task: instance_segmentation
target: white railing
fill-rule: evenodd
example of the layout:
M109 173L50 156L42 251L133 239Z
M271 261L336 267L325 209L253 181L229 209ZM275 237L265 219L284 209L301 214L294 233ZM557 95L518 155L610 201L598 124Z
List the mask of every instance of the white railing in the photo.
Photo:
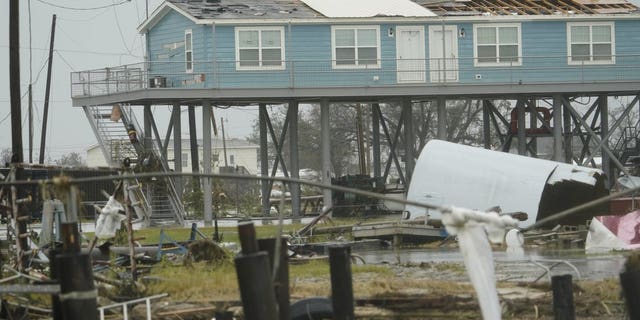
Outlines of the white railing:
M380 59L376 65L345 66L341 65L337 66L330 60L295 60L283 61L282 66L249 68L245 66L239 67L237 61L195 61L193 72L186 73L184 62L148 62L109 68L75 72L71 74L71 97L95 96L153 88L213 88L217 89L286 88L389 86L417 83L424 85L440 85L449 83L470 84L586 83L620 81L640 81L640 54L618 55L614 57L615 63L605 64L594 64L587 61L569 64L567 56L522 56L517 61L504 64L483 65L473 58L424 59L407 61L395 59Z
M144 302L146 306L146 320L152 320L151 307L151 300L156 299L163 298L169 295L165 293L161 294L142 298L114 304L109 305L100 307L98 309L101 320L105 320L105 310L117 308L122 308L122 315L124 320L128 320L129 318L128 313L128 309L129 305L136 304Z

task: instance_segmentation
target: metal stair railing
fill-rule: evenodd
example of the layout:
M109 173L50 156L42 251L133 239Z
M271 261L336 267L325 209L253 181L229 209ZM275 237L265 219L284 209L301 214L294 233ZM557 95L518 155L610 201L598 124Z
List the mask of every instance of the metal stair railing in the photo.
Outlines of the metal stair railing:
M635 126L629 126L624 128L622 133L614 146L613 150L614 154L618 157L623 164L624 164L631 155L640 155L640 146L638 142L640 141L640 120L636 122Z
M168 197L175 213L174 216L179 224L184 224L184 211L181 200L178 196L175 186L171 178L164 179L166 184ZM151 134L143 132L130 106L121 106L122 118L126 126L132 125L138 133L138 139L140 140L144 139L146 134ZM169 172L171 171L167 163L162 154L160 146L153 139L149 139L151 142L151 150L156 158L160 159L161 166L164 172ZM143 153L142 147L138 144L137 149L139 154Z
M126 146L126 142L130 143L126 134L126 128L122 121L121 125L121 130L125 134L115 136L111 130L106 126L104 121L112 121L105 117L111 107L85 106L83 109L90 123L90 125L97 139L102 152L109 166L119 166L121 158L114 156L113 152L114 142L122 146ZM136 194L139 203L144 215L148 218L150 211L149 203L147 200L144 193L140 192ZM135 179L136 182L139 186L139 181ZM127 139L122 139L124 135Z

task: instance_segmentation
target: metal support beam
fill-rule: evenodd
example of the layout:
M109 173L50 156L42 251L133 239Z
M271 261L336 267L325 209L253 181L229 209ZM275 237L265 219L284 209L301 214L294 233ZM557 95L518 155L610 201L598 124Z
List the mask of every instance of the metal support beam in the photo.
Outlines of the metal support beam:
M173 120L175 116L174 115L175 112L180 112L179 108L178 108L173 107L171 113L170 120L168 126L165 136L165 138L162 143L161 150L162 153L164 157L168 162L168 146L170 141L174 126L174 122Z
M260 161L261 175L265 177L269 176L268 142L267 124L268 118L266 104L259 104L259 121L260 155ZM265 180L261 180L262 210L262 214L266 216L270 213L270 203L271 185L269 181Z
M380 139L380 108L379 104L375 103L372 106L372 135L373 157L373 171L374 177L381 177L381 162Z
M553 115L552 113L553 121L553 145L554 151L553 156L553 160L560 162L562 161L564 157L562 147L563 149L562 132L562 97L556 94L553 98Z
M178 104L174 104L173 107L172 119L171 121L173 124L173 145L174 171L179 173L182 172L182 148L181 125L181 106ZM179 198L182 199L184 187L182 178L177 175L174 179L175 187Z
M387 125L382 116L378 108L379 116L383 121L381 122L384 134L388 144L390 145L389 150L389 157L386 162L385 169L383 176L383 180L386 181L391 167L392 162L396 165L401 183L406 185L405 177L397 155L396 150L401 130L402 130L403 122L402 120L404 116L404 109L402 109L400 117L395 134L392 140L387 126Z
M411 179L413 170L415 165L414 152L415 136L413 130L413 124L412 101L410 98L403 98L403 106L404 111L403 113L404 117L403 119L404 123L405 161L405 176L406 180L405 189L407 192Z
M298 118L299 114L298 112L299 106L297 101L290 101L288 111L290 120L289 125L289 137L290 165L291 177L295 179L299 179L299 168L298 145ZM300 185L297 183L291 183L290 187L292 212L291 213L293 217L300 217Z
M558 95L557 98L562 100L564 106L563 115L564 142L565 158L565 163L572 163L573 159L573 131L571 127L571 113L568 109L568 106L564 105L565 96Z
M437 138L441 140L447 140L447 123L446 102L446 98L440 96L437 100L437 119L438 117L437 126Z
M202 101L203 145L203 173L207 175L211 174L212 170L211 160L212 158L211 131L211 103L207 100ZM212 208L213 204L212 199L212 178L208 177L203 179L203 200L204 226L211 226L213 221L213 215Z
M197 139L197 131L195 115L195 106L188 106L189 134L190 132L190 147L191 161L192 173L199 173L199 159ZM194 182L194 187L196 184Z
M518 151L518 155L526 155L527 151L526 135L525 112L525 108L524 101L522 98L518 100L516 105L517 119L517 129Z
M491 142L491 129L490 125L491 117L491 111L487 100L483 100L483 134L483 138L484 148L487 149L492 149Z
M586 123L575 110L570 104L570 101L565 97L563 100L566 110L573 114L580 124L597 143L600 143L600 139L595 133ZM625 175L630 176L630 175L626 169L619 161L607 146L603 145L602 148L603 153L605 153L609 156L611 160Z
M608 97L605 93L599 96L600 113L601 143L603 148L609 148L608 137L609 133ZM605 185L609 188L613 187L616 178L612 175L610 154L602 152L602 170L605 174Z
M529 127L533 130L537 129L537 123L539 115L536 108L536 102L535 97L534 99L526 101L526 106L530 113L530 123ZM527 145L527 147L530 151L531 156L536 158L538 157L537 150L537 137L533 135ZM544 124L544 121L541 122Z
M145 108L145 123L148 121L150 124L153 133L153 137L149 140L150 142L148 150L153 150L153 141L154 137L159 149L162 148L163 144L159 134L155 120L150 108ZM159 152L160 158L159 160L163 162L165 168L168 168L168 161L166 155L166 149L164 150L160 149Z
M331 185L331 161L330 120L330 103L326 100L321 100L321 143L322 165L322 183L326 185ZM332 190L328 189L323 189L323 213L333 206L332 195Z
M149 153L152 148L151 144L152 142L151 115L152 115L151 110L151 105L147 104L143 108L143 136L144 140L143 145L145 153Z
M608 133L603 137L601 142L607 141L610 137L615 131L623 122L627 117L632 110L634 105L639 102L640 96L636 96L627 106L623 112L618 118L614 124L610 127ZM591 161L594 155L590 155L583 163L585 164ZM596 150L600 149L603 146L600 144L598 144L595 149Z

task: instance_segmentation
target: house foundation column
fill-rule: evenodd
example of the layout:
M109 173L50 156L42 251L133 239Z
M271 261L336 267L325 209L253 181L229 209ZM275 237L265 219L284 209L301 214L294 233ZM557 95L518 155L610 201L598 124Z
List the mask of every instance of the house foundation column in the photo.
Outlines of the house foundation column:
M381 162L380 139L380 118L378 110L380 109L379 104L375 103L372 106L371 116L372 114L372 136L373 158L372 160L373 164L373 171L374 177L378 178L382 176L381 167Z
M409 190L408 189L411 179L413 170L415 165L414 154L414 146L415 136L413 130L413 121L412 106L412 102L411 98L403 98L404 118L404 138L405 146L404 144L405 152L405 175L406 181L405 190Z
M173 122L173 135L174 171L178 173L182 173L182 150L181 127L181 106L178 104L173 104L173 113L171 121ZM176 191L180 200L182 201L183 193L183 181L182 177L177 176L174 180Z
M260 155L260 165L262 177L269 177L268 145L267 118L268 118L267 113L266 104L259 104L259 121ZM269 215L270 211L270 195L271 191L270 189L271 183L267 180L261 180L261 189L262 215Z
M437 126L437 138L441 140L447 140L447 127L446 104L446 98L440 96L437 100L437 115L438 119Z
M562 104L561 97L555 95L553 98L553 141L554 151L553 160L559 162L563 161L563 148L562 133L563 127L562 123L563 121Z
M326 185L331 185L331 153L330 130L330 119L329 114L330 108L330 104L328 100L321 100L321 141L322 163L322 183ZM332 195L332 190L328 189L323 189L323 212L333 206Z
M299 179L299 167L298 144L298 112L299 106L297 101L290 101L288 111L290 120L289 125L290 161L290 170L291 178ZM300 183L291 183L290 187L292 212L291 213L293 217L300 217Z
M202 105L203 145L203 173L209 176L212 172L211 160L212 156L211 139L211 105L208 100L204 100ZM203 184L203 200L204 226L211 226L213 221L213 213L212 208L213 204L212 199L212 177L206 177L202 180Z
M611 160L609 154L604 149L609 147L608 139L609 131L608 103L608 97L605 93L599 96L599 101L601 124L601 130L602 146L601 150L602 164L602 171L606 174L605 181L605 185L610 189L614 184L615 178L611 169Z

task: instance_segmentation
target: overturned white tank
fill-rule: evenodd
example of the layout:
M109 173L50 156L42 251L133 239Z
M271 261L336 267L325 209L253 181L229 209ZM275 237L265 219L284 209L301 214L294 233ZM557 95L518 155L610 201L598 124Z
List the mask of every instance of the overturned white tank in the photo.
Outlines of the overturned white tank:
M525 227L553 214L578 205L607 195L609 191L605 188L604 175L600 170L522 156L436 140L431 140L423 149L416 163L406 199L442 206L455 206L483 210L498 206L503 213L527 213L527 218L519 226ZM554 224L583 224L593 216L607 214L609 206L605 203L554 223ZM440 212L412 206L405 206L412 219L427 215L427 219L441 219Z

